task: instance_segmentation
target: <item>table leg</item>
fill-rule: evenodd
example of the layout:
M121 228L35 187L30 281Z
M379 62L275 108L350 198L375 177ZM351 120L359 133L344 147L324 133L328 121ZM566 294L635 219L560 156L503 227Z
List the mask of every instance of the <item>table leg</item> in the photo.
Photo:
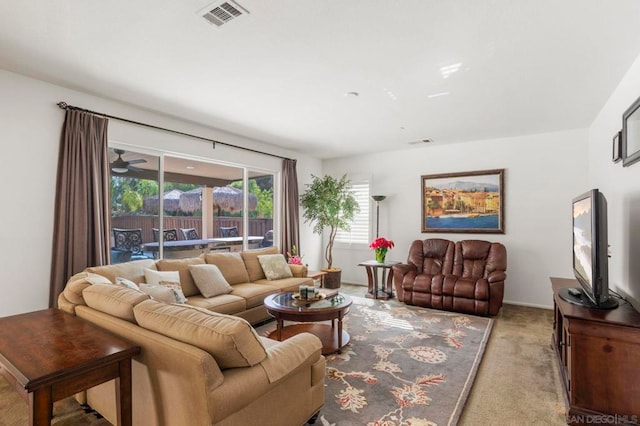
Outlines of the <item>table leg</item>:
M277 320L277 339L278 341L282 341L283 320L279 318Z
M368 281L368 286L367 297L371 297L375 298L374 287L373 281L374 283L374 281L371 268L368 266L365 267L367 273Z
M389 298L393 298L394 297L393 290L393 274L391 270L390 270L387 275L386 284L386 293L388 294Z
M118 425L125 426L132 426L132 388L131 365L131 358L119 362L119 377L116 381L116 395L118 418Z
M338 351L341 352L342 344L342 332L343 328L342 319L342 313L340 313L338 319Z
M376 267L371 268L375 271L373 273L374 277L373 292L373 297L374 299L378 299L379 284L378 277L378 268Z
M29 426L42 426L44 425L49 426L51 422L53 408L52 393L52 388L49 386L37 390L29 394Z

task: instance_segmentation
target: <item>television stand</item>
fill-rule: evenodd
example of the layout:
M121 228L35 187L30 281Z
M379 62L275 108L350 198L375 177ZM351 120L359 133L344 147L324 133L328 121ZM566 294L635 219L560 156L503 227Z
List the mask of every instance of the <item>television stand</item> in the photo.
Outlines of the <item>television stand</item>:
M618 302L614 297L610 297L604 302L599 305L595 305L584 293L582 289L578 287L564 287L559 289L559 297L568 302L577 305L595 309L604 309L602 310L612 309L618 306Z
M554 322L552 343L556 353L567 407L566 418L567 423L578 425L603 423L614 424L639 424L640 420L640 363L636 362L640 348L640 314L629 303L622 303L613 309L605 310L586 307L566 301L559 294L567 292L569 287L575 287L579 283L574 279L567 279L551 277L551 281L554 295Z

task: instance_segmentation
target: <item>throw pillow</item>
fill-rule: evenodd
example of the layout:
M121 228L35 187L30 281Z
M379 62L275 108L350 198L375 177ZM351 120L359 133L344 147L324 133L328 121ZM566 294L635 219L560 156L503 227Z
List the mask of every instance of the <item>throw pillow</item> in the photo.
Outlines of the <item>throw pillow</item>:
M142 291L148 295L153 299L169 303L176 303L176 299L175 292L170 288L165 286L155 285L150 285L145 283L141 283L139 287L141 291Z
M292 274L288 264L282 254L273 254L269 255L261 255L257 257L261 265L267 279L270 280L275 280L284 278L288 278L292 277Z
M87 273L86 281L87 281L93 285L98 284L113 284L110 280L103 276L98 274L92 273Z
M160 285L165 286L173 290L176 294L176 303L185 303L187 300L181 288L179 271L157 271L149 269L144 269L146 283L150 285Z
M207 298L230 293L233 289L227 281L217 266L212 264L205 264L203 265L190 265L189 269L196 285L203 296Z
M115 284L119 286L136 290L139 290L139 288L137 284L136 284L132 281L122 277L116 277L116 281Z

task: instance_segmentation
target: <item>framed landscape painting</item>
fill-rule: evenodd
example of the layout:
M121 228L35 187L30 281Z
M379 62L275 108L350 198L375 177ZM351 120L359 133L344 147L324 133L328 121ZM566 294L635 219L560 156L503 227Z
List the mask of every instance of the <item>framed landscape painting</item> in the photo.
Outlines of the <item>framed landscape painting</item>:
M429 175L422 175L421 180L422 204L422 232L461 233L504 233L504 169Z

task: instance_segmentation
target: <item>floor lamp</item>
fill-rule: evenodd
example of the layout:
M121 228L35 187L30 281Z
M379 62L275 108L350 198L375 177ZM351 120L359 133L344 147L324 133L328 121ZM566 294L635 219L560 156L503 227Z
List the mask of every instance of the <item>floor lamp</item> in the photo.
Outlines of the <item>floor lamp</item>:
M382 201L387 197L383 195L373 195L372 198L376 203L376 238L380 237L379 236L379 205L380 201Z

